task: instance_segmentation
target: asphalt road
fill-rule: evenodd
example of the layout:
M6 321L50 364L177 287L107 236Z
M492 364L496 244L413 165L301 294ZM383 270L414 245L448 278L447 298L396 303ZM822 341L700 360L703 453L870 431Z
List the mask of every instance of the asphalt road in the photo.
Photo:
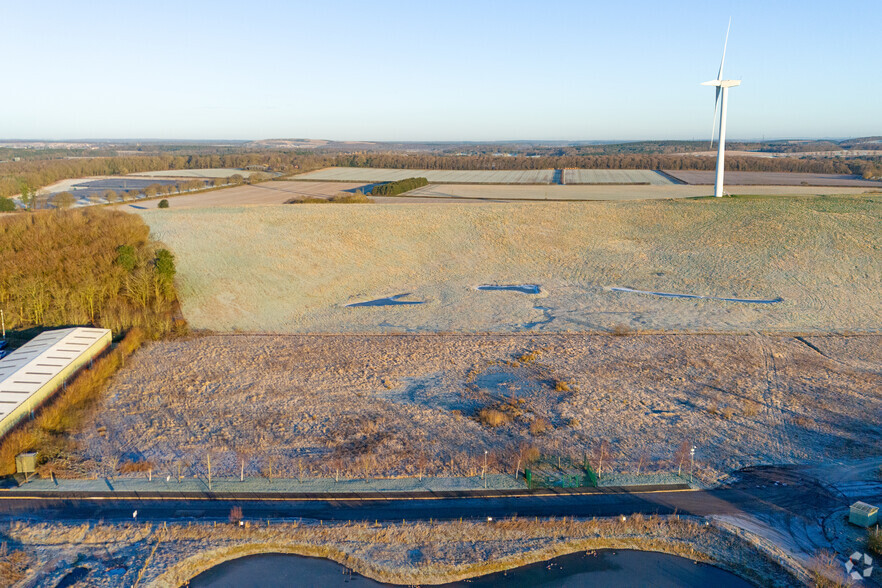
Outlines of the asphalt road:
M233 506L241 507L245 518L260 519L370 520L397 521L500 518L513 516L528 517L603 517L643 513L699 515L750 513L780 511L796 513L828 508L839 500L814 479L785 468L750 468L739 473L730 484L713 490L629 491L614 493L566 494L544 493L481 497L470 495L450 496L424 495L407 498L370 494L334 498L310 497L253 496L236 498L207 495L186 497L180 495L119 497L106 495L18 496L13 493L0 493L0 517L77 521L88 520L132 520L134 510L138 512L138 520L161 521L184 520L227 520Z

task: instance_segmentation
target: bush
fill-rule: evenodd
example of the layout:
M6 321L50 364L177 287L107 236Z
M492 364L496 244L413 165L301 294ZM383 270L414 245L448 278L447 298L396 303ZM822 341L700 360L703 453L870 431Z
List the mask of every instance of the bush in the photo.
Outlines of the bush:
M547 432L552 428L551 424L546 418L539 417L532 422L530 426L530 433L535 436L543 435Z
M529 464L537 461L541 457L541 453L537 447L525 443L521 445L520 452L522 458L525 464Z
M485 408L479 412L478 419L484 425L493 428L507 424L511 421L511 416L504 412L495 409Z
M428 180L423 177L415 177L374 186L370 193L371 195L384 196L395 196L428 185Z
M560 392L568 392L572 391L571 386L565 381L556 381L555 386L555 391Z
M882 531L878 527L875 529L870 529L868 532L867 544L868 550L874 553L878 556L882 556Z
M351 193L341 192L334 196L330 200L331 203L342 203L346 204L353 203L372 203L373 201L362 193L361 192Z
M158 208L169 208L169 201L166 199L162 199L158 204Z
M11 199L4 197L0 197L0 212L11 212L16 210L15 203Z
M616 324L612 329L611 333L615 336L626 336L632 333L632 329L628 325L622 324Z
M287 201L286 204L320 204L331 203L350 204L371 203L375 202L360 192L351 193L341 192L328 199L316 197L293 198Z

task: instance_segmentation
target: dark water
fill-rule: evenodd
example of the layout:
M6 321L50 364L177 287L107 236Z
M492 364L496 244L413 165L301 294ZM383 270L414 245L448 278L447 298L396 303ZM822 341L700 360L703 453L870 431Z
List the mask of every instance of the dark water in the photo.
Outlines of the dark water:
M710 586L714 588L747 588L751 584L729 572L680 557L652 552L602 550L591 556L581 552L526 566L465 581L442 585L451 588L483 588L496 586L517 587L580 588L584 586L623 587L648 586L655 588L694 588ZM392 586L361 577L330 560L278 554L262 554L229 561L216 566L193 579L189 585L195 588L221 588L271 586L313 587L338 586L371 587Z
M704 299L745 303L764 304L772 304L782 302L783 298L779 297L772 299L750 299L728 298L688 294L666 293L636 290L629 288L613 287L611 291L628 292L653 295L662 297L681 298Z
M384 306L407 305L423 304L425 301L405 301L400 299L409 295L409 293L404 293L393 296L364 302L348 304L345 307L363 307Z
M482 285L477 287L478 290L485 291L511 291L529 294L540 294L540 285L528 284L526 285Z

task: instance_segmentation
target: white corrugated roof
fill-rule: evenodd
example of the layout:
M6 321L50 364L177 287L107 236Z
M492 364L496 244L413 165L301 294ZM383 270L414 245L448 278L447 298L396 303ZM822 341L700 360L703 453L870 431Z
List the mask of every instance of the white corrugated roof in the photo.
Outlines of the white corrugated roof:
M87 349L109 333L107 329L77 327L44 332L0 360L0 420L29 398L60 372L70 365Z
M859 512L863 514L873 514L874 512L878 512L879 508L869 504L861 501L858 501L850 506L851 511L855 511Z

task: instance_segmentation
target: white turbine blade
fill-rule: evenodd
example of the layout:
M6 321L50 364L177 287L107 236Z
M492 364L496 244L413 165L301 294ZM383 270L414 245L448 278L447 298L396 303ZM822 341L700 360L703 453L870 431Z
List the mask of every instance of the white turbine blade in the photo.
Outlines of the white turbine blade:
M712 122L712 131L710 145L711 149L713 147L715 131L717 122L717 115L719 103L719 99L721 91L721 87L717 86L716 91L714 114Z
M721 80L709 80L711 81L704 82L699 85L712 86L720 86L721 84Z
M731 16L727 28L727 32L724 44L724 47L719 72L716 80L722 80L723 67L724 65L726 51L729 33L731 26Z

